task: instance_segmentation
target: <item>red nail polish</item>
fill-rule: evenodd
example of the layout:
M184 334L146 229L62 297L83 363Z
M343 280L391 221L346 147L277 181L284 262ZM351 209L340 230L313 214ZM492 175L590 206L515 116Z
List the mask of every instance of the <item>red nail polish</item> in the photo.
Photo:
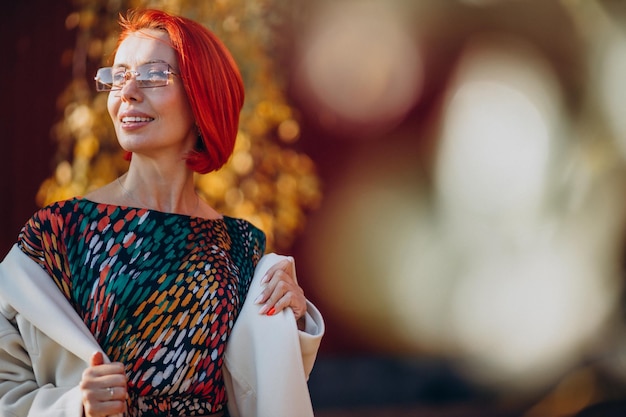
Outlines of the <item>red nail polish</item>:
M269 316L271 316L275 314L275 308L273 307L271 307L266 314Z

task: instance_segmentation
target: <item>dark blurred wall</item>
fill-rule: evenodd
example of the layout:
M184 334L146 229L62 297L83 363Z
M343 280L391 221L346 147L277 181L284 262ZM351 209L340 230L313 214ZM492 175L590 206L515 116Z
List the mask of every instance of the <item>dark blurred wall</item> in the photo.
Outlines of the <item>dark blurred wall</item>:
M0 164L0 258L4 256L14 242L21 227L37 208L35 196L42 181L50 175L54 166L53 156L57 150L51 134L51 127L61 118L55 102L71 78L71 67L60 62L64 50L72 49L74 42L74 32L66 29L65 20L72 8L70 0L22 0L3 2L0 17L0 37L3 41L3 54L0 72L2 99L0 103L0 136L2 143L2 160Z

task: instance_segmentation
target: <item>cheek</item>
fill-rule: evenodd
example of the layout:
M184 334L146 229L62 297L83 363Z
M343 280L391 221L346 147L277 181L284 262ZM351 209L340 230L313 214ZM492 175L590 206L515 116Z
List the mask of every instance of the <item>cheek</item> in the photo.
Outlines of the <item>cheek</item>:
M117 115L119 107L120 101L119 99L113 96L110 92L107 101L107 107L110 117L114 123L117 119Z
M167 109L167 113L172 115L177 125L186 129L191 129L195 124L195 119L192 112L191 108L187 101L185 97L175 97L170 102L164 103L163 108Z
M172 98L171 108L175 108L178 109L179 116L183 123L188 124L195 125L195 118L193 112L186 95L181 85L177 85L176 93Z

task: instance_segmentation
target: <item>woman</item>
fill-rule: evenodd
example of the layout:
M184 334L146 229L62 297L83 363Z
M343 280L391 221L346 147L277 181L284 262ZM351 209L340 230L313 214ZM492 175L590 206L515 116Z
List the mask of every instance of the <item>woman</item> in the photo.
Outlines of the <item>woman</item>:
M220 168L232 154L243 100L243 85L237 67L223 44L206 28L190 20L154 10L135 12L121 20L122 31L112 67L100 69L95 77L98 91L109 91L108 108L119 142L131 161L126 175L86 196L53 204L37 212L24 227L15 246L0 266L0 408L12 416L110 416L124 413L128 416L301 416L312 415L306 384L323 332L323 320L313 305L309 304L297 282L292 258L264 255L265 235L247 221L223 216L199 198L194 189L193 172L206 173Z

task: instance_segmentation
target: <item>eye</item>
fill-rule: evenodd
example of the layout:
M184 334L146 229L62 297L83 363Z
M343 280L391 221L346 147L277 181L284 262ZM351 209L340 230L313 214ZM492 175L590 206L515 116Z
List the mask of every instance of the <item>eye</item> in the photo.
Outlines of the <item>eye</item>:
M113 68L111 72L112 79L112 83L115 85L119 85L124 84L126 77L126 69L122 68Z
M148 81L163 81L168 79L169 74L168 70L169 66L167 64L159 63L155 63L153 64L146 64L139 72L144 75L142 78Z
M160 80L168 77L164 70L153 69L149 71L147 75L149 79L154 80Z

